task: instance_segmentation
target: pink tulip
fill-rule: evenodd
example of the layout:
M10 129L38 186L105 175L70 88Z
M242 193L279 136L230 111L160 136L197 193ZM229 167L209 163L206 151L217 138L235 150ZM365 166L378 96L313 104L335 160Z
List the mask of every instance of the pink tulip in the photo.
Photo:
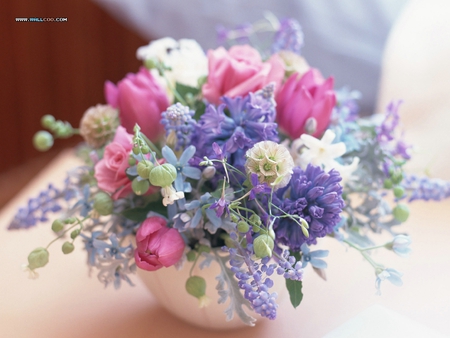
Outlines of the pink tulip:
M107 192L112 193L112 198L116 200L125 197L132 192L131 182L127 176L125 171L129 166L128 161L132 146L132 135L128 134L123 126L119 126L112 142L105 147L103 158L95 165L94 170L95 172L94 177L97 179L99 188Z
M107 103L114 107L119 109L119 114L121 123L129 133L134 133L133 129L136 123L140 126L141 130L150 140L155 141L160 137L163 131L163 127L160 123L161 113L167 109L169 102L165 89L160 86L150 72L142 66L137 74L128 73L125 78L118 82L117 86L106 80L104 90Z
M259 52L255 49L247 45L238 45L231 47L228 51L221 47L215 50L208 51L208 78L202 89L203 96L211 103L219 104L221 96L233 97L246 95L250 92L255 92L271 82L275 82L277 90L284 76L284 68L282 60L278 55L274 55L266 62L262 62Z
M168 267L178 262L182 256L185 247L185 243L178 230L166 226L167 223L165 219L161 217L154 216L146 219L139 228L136 235L136 241L137 247L135 251L135 261L137 266L142 269L149 271L155 271L163 267Z
M283 130L293 139L299 138L301 134L305 133L305 123L309 118L313 118L317 121L317 126L313 136L318 137L325 131L329 124L331 114L336 102L335 92L333 90L334 79L330 76L326 81L317 69L312 68L301 77L296 73L292 74L281 88L276 98L277 106L277 121L281 129Z

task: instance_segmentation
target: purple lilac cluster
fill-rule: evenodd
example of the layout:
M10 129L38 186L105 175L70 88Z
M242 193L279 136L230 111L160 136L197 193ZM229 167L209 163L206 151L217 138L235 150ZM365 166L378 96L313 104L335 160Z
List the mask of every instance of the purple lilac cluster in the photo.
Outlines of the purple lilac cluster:
M297 54L300 54L300 51L304 43L304 38L303 33L301 27L297 21L293 19L284 19L280 22L280 26L274 37L274 42L272 46L272 53L276 53L282 50L286 50L291 51Z
M274 194L272 203L278 208L282 210L284 215L298 216L304 219L309 225L309 237L304 235L299 224L295 220L290 217L279 217L275 223L274 228L276 235L276 241L280 244L288 246L293 252L299 252L302 243L315 244L318 237L323 237L328 234L331 233L340 220L340 214L344 206L344 202L342 198L342 187L339 183L341 179L339 172L333 169L327 173L318 166L308 165L305 171L298 167L293 169L293 174L289 184L285 187L280 189Z
M279 260L278 265L279 265L276 271L278 275L283 275L285 279L289 279L299 281L303 280L303 264L301 261L297 261L295 257L290 255L288 250L285 250L282 255L282 259Z
M275 120L276 113L273 98L273 90L270 95L270 88L266 88L256 93L251 93L244 97L231 98L227 97L222 98L224 104L219 105L217 108L213 105L209 105L197 124L192 143L197 149L196 156L201 159L205 156L212 157L216 157L216 153L211 145L215 143L222 149L224 157L227 157L229 163L236 167L242 167L245 162L245 152L255 144L261 141L270 140L275 142L279 142L277 127ZM224 113L227 109L229 114Z
M8 227L9 230L14 229L28 228L34 226L40 222L44 222L48 220L47 214L61 211L61 206L59 203L59 199L65 195L60 191L51 184L50 183L47 189L39 193L38 197L29 199L26 207L20 208L11 222Z
M377 136L377 140L383 148L389 148L390 155L395 156L399 156L407 161L411 158L410 153L411 146L406 144L402 139L396 139L396 130L399 125L400 118L398 110L402 101L398 101L396 102L391 102L387 107L386 116L383 122L376 129Z
M188 107L184 106L180 103L177 103L167 108L167 110L161 114L162 118L161 123L164 127L166 131L166 136L168 136L173 132L176 137L176 143L175 150L179 150L187 147L190 143L191 137L193 132L195 128L196 122L193 118L195 112Z
M239 25L234 29L228 29L221 25L216 26L217 41L219 46L225 45L228 43L246 44L250 44L250 38L254 33L254 28L252 24L248 23L243 24Z
M262 259L260 264L251 260L249 256L249 252L243 252L248 250L242 249L239 244L236 248L226 248L230 255L230 263L232 272L233 272L238 280L239 287L244 290L244 297L249 300L255 312L270 319L275 319L278 306L276 303L277 293L270 293L269 290L273 285L273 280L269 278L274 272L277 265L273 264L268 265L270 258L268 257ZM247 269L242 267L246 265Z
M409 202L416 200L423 200L427 201L431 200L440 201L446 198L450 197L450 182L435 178L435 179L430 178L426 177L420 177L413 175L407 175L402 181L402 185L408 193L409 196L408 199Z

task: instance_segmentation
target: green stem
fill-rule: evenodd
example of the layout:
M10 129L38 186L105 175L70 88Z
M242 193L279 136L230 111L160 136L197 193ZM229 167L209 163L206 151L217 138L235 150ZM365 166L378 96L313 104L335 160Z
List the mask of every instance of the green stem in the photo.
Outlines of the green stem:
M86 221L84 220L91 218L89 217L85 217L84 219L80 221L78 218L76 218L77 222L75 223L67 229L63 231L60 235L51 241L46 247L47 250L50 246L52 244L63 237L66 233L74 228L79 225L80 227L80 231L83 227L82 222Z

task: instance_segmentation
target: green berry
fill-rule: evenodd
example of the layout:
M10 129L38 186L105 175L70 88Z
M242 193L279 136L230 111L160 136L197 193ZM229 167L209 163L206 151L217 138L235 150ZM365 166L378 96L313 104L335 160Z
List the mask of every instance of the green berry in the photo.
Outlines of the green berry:
M58 219L54 221L53 221L52 225L52 229L54 232L58 232L62 230L64 227L64 222Z
M398 184L402 181L403 177L403 173L398 171L399 172L395 172L392 176L392 181L394 184Z
M75 239L80 233L80 230L78 229L76 229L72 231L70 235L71 239Z
M387 189L391 189L393 185L392 182L392 180L390 179L385 179L384 182L384 188Z
M128 163L130 166L134 166L136 163L136 159L134 157L130 156L128 160Z
M137 166L137 172L139 176L145 179L148 179L149 177L150 172L153 168L154 166L152 162L148 160L142 160L144 161L140 161Z
M403 187L399 186L395 186L393 190L394 194L395 197L400 198L404 195L405 191Z
M68 254L72 252L73 252L74 248L74 245L73 244L69 242L65 242L62 246L62 251L64 254Z
M55 122L55 118L51 115L47 114L48 115L44 115L41 119L41 125L45 128L52 129L52 127Z
M165 164L155 166L150 172L149 177L150 183L155 186L165 187L169 186L173 183L177 176L177 170L173 165L168 163L163 163Z
M189 251L186 255L187 259L189 262L193 262L195 260L196 256L196 252L193 250Z
M261 234L255 239L253 244L254 246L254 251L256 256L260 258L269 257L271 257L274 246L274 241L269 235L265 234Z
M237 223L237 230L242 233L247 233L249 230L249 224L246 222L242 220Z
M29 262L28 268L32 270L45 266L48 263L49 259L49 253L46 248L40 247L35 249L29 254L28 259L28 264Z
M103 216L110 215L113 211L113 201L111 197L107 193L100 191L102 192L98 192L94 197L94 200L93 207L99 214Z
M237 223L239 220L239 218L236 214L232 213L231 212L230 217L231 221L235 223Z
M260 217L256 214L252 214L249 220L251 223L259 226L262 223Z
M36 149L43 152L48 150L52 147L54 140L53 142L53 137L49 132L45 131L39 131L34 135L33 140L33 144Z
M399 204L394 208L393 212L394 218L401 222L405 222L408 219L409 215L409 209L407 205L403 204Z
M206 289L206 283L205 279L199 276L190 276L186 282L185 287L187 292L191 295L197 298L199 298L205 295Z
M211 251L210 247L205 245L199 245L197 249L197 250L199 254L204 253L202 252L209 253Z
M142 195L146 193L149 189L150 185L148 180L140 180L137 178L136 178L132 181L132 185L131 185L133 192L137 195Z
M62 221L66 224L72 224L76 222L76 218L74 217L70 217Z

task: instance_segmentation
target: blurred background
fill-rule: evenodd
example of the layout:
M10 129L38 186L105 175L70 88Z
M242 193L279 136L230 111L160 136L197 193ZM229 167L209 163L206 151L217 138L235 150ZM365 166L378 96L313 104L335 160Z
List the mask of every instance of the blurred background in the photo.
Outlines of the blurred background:
M216 47L215 25L220 24L230 29L244 22L253 22L261 18L267 9L279 18L293 17L300 21L305 37L305 43L302 53L312 66L320 69L325 76L334 75L337 89L345 85L362 92L361 106L364 114L375 111L383 52L390 29L408 0L341 0L332 2L328 0L214 0L157 1L145 0L39 0L8 0L2 4L0 16L3 51L0 55L2 68L0 77L2 110L2 128L0 134L0 208L43 167L64 148L72 147L82 140L78 136L65 140L58 139L50 152L40 153L32 147L32 137L40 128L40 118L48 113L77 127L82 115L87 108L98 103L104 103L103 86L106 79L116 83L129 72L136 72L141 64L135 57L135 50L152 39L166 36L196 38L205 49ZM16 22L15 18L67 17L67 22Z
M2 67L0 78L1 125L0 140L0 208L62 149L73 146L82 140L78 136L65 140L58 139L50 152L40 153L32 147L32 138L35 132L41 129L40 118L46 114L52 114L58 119L70 122L73 126L77 126L82 115L87 108L98 103L104 103L103 86L105 80L118 81L128 72L135 72L141 63L135 58L135 50L148 42L120 24L90 0L47 0L43 1L16 0L2 2L1 19L2 52L0 54L0 63ZM15 19L25 17L67 17L67 22L16 22Z

